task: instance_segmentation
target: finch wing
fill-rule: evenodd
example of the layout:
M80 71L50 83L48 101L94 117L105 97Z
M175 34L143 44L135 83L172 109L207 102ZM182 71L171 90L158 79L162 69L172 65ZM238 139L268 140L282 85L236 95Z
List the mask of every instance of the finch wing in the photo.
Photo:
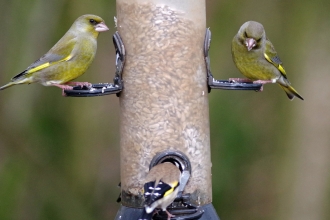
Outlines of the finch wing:
M267 61L275 66L280 72L284 77L285 78L287 78L285 69L284 68L282 65L282 62L277 54L277 53L272 43L267 39L266 40L265 45L265 49L264 56Z
M161 180L155 187L155 181L151 181L153 182L149 182L144 185L144 190L145 202L148 206L150 205L157 200L163 198L168 191L171 190L173 191L173 186L172 188L169 184L163 183Z
M26 77L36 72L61 62L70 60L73 56L72 52L76 44L76 37L72 36L66 36L66 35L57 43L44 55L39 59L33 63L25 70L12 78L12 82L13 81L17 80L23 77Z

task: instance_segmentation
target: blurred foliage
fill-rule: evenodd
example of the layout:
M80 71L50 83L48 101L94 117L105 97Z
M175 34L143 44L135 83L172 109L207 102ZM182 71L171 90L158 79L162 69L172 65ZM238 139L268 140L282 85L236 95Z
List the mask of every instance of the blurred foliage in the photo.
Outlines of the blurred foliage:
M212 31L211 57L212 71L215 78L242 77L230 59L231 47L230 42L242 24L249 19L263 23L268 37L273 43L283 62L291 82L303 95L305 101L295 100L290 102L277 85L266 85L262 93L249 92L215 91L210 94L211 141L212 150L214 205L219 215L223 219L329 219L329 175L330 135L330 90L327 84L330 79L329 70L330 46L329 42L330 36L330 1L319 0L311 2L291 1L259 1L253 0L221 1L212 0L206 1L208 6L208 24Z
M17 86L16 89L1 91L0 106L1 119L0 130L0 219L113 219L119 206L115 201L120 191L117 187L120 180L119 172L119 155L118 118L119 110L118 99L114 96L90 98L62 98L60 89L53 87L46 88L37 84ZM8 1L0 0L1 31L0 40L0 81L2 85L50 49L69 28L75 19L83 14L91 13L96 14L105 19L110 31L101 34L98 41L98 53L92 66L80 80L95 82L108 82L112 81L114 70L114 50L112 42L112 34L115 30L113 19L115 12L115 1L65 1L61 0L53 1Z
M262 23L283 61L290 80L306 100L290 102L278 85L266 85L263 92L212 91L210 95L210 110L214 207L222 219L278 219L321 220L330 218L329 160L330 150L330 86L330 61L330 2L325 0L306 1L264 0L243 0L227 1L207 0L207 24L212 30L211 63L213 75L218 79L241 76L231 60L231 39L246 20L255 20ZM114 96L90 98L63 98L58 88L34 84L17 86L0 92L0 219L113 219L119 206L115 201L119 192L117 185L119 181L119 110L118 99ZM0 85L5 84L12 77L49 50L66 31L78 16L88 13L96 14L105 19L111 31L100 34L98 42L98 53L90 69L78 80L94 82L108 82L112 80L114 69L114 51L111 38L114 31L115 1L61 0L38 1L0 0L0 73Z

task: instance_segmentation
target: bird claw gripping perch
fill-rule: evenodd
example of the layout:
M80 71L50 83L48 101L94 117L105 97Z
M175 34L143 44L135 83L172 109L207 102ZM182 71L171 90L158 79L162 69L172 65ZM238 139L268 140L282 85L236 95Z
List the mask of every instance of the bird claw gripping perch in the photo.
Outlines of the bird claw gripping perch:
M262 86L262 84L258 84L251 82L242 82L230 80L218 80L214 79L210 69L210 64L209 51L211 40L211 32L209 28L206 29L206 30L204 42L204 57L206 65L207 74L207 78L208 90L210 94L212 88L213 89L234 90L253 90L257 91L261 90Z
M190 194L186 194L179 197L175 199L175 200L167 209L174 217L171 218L171 220L196 220L201 218L204 213L205 212L203 208L201 207L196 206L190 203ZM153 219L158 220L166 220L166 213L162 211L161 211L153 217Z
M184 189L190 177L191 173L191 165L189 160L187 156L180 151L170 150L165 150L165 151L158 153L152 160L150 164L149 169L156 165L160 163L167 162L173 162L178 165L180 170L182 170L181 175L178 195L175 200L167 209L173 217L171 217L171 220L190 220L199 219L204 213L203 207L198 207L190 203L190 194L183 194ZM154 220L167 220L168 216L166 212L159 209L157 209L156 214L152 216Z
M86 97L99 96L115 94L116 94L118 97L123 88L122 78L122 74L125 62L125 48L121 38L117 30L113 36L113 42L115 47L116 53L116 69L115 76L113 82L114 83L100 83L94 84L93 83L91 87L83 86L76 86L71 90L63 90L66 95L66 96L77 97Z
M179 195L171 205L167 207L167 211L174 216L169 219L173 220L197 220L201 218L204 213L205 212L203 208L201 207L196 206L190 203L190 194L184 194L179 197ZM157 210L156 214L155 215L154 214L152 219L157 220L167 220L168 218L167 213L161 210Z

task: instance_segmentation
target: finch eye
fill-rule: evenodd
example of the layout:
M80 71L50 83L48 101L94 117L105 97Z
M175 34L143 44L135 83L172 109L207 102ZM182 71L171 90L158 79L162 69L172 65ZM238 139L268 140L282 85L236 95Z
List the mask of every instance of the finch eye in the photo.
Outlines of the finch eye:
M248 37L247 32L244 32L244 35L247 39Z
M90 19L89 22L94 25L97 23L94 19Z

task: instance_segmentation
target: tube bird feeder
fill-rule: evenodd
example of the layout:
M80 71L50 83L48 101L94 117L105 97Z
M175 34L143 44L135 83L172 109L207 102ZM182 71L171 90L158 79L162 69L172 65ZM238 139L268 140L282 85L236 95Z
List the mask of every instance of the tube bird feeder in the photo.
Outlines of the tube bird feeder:
M210 142L208 93L213 89L256 91L260 91L263 85L250 82L240 82L232 80L215 80L210 70L210 60L208 52L210 47L211 33L206 27L205 0L117 0L117 16L115 20L118 31L112 36L116 52L116 69L113 83L100 83L89 86L77 86L72 89L64 91L67 96L78 97L89 97L116 94L120 99L120 120L121 174L121 194L118 200L122 205L115 219L126 220L138 219L144 208L143 186L145 177L151 168L159 163L170 162L180 165L181 177L178 196L171 206L173 212L177 217L171 219L187 219L214 220L219 219L212 205L212 198ZM157 214L153 219L167 219Z
M117 0L117 29L125 46L126 60L122 76L124 86L120 96L120 120L121 174L121 201L123 207L143 208L143 181L149 169L150 163L155 155L167 150L180 151L189 158L191 165L191 175L183 193L190 195L190 202L198 207L212 203L211 166L207 72L203 51L206 26L205 0Z

